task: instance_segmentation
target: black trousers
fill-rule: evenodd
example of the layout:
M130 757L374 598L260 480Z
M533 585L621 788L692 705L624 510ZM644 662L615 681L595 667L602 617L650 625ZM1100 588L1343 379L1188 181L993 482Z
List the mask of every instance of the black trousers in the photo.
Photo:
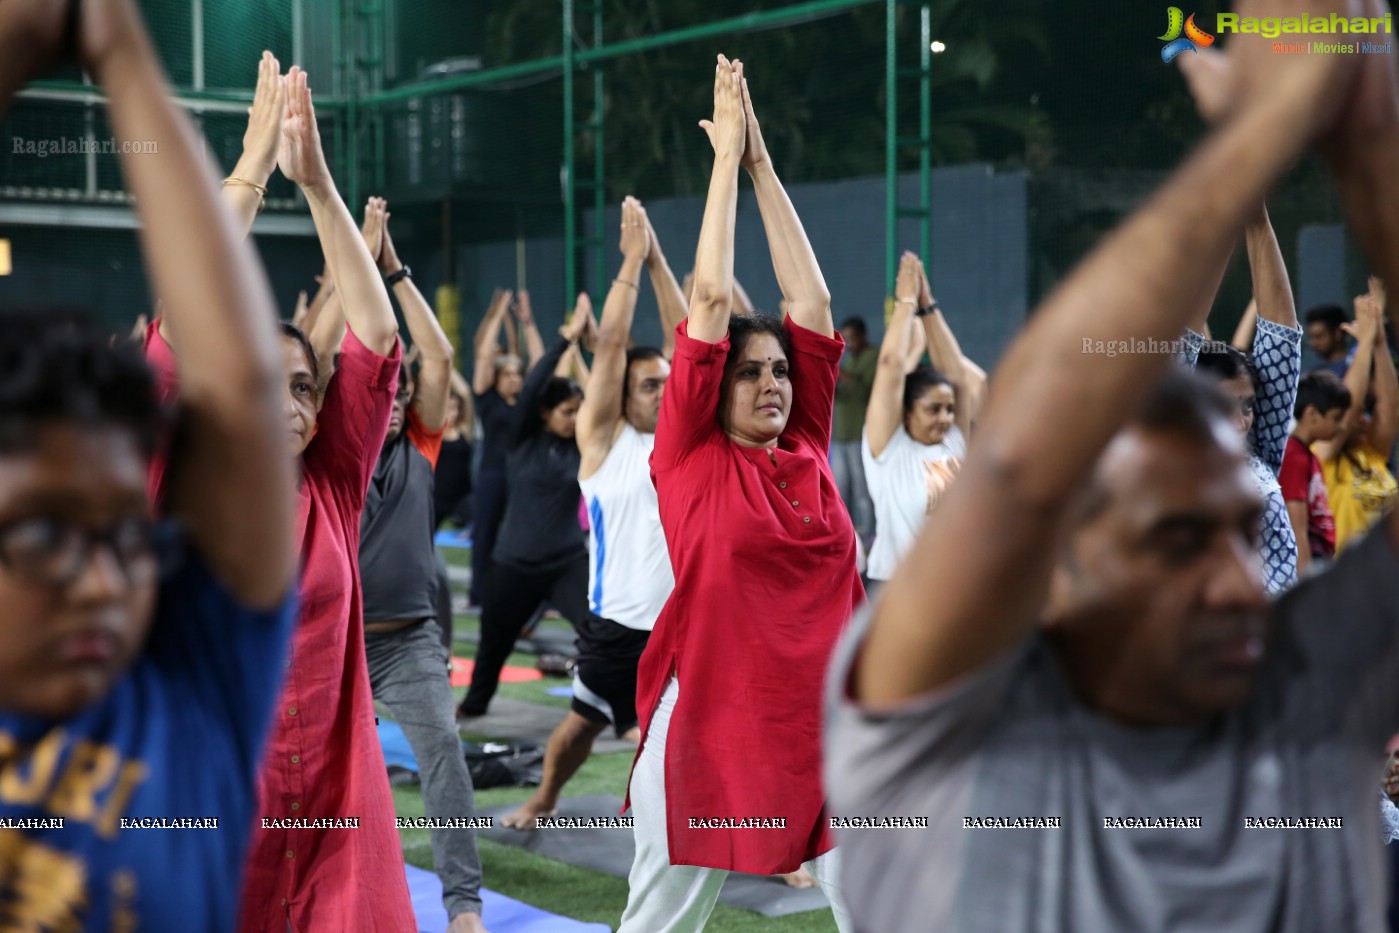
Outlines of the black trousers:
M494 567L493 554L500 524L504 514L508 495L508 486L505 470L482 470L478 474L473 492L474 520L472 534L472 574L469 599L472 604L484 606L487 583Z
M548 571L536 571L501 563L495 563L486 589L481 618L481 640L474 666L470 689L459 707L464 714L479 715L485 712L498 686L500 673L523 627L538 607L546 600L563 614L576 628L584 622L588 611L587 594L588 556L583 552L562 566Z

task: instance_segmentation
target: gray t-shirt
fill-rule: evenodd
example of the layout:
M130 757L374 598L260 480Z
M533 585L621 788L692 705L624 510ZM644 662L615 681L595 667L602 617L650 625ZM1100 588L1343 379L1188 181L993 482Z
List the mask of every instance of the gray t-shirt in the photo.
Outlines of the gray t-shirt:
M826 779L833 818L927 818L927 828L836 828L842 854L844 895L861 932L992 931L1039 933L1194 931L1330 933L1384 930L1387 877L1375 798L1386 740L1399 724L1399 554L1382 530L1272 605L1272 636L1253 696L1244 706L1205 726L1134 730L1096 715L1074 697L1046 643L1036 635L1011 654L889 714L866 714L848 699L849 668L869 622L867 613L853 624L837 651L828 693ZM1246 821L1321 820L1318 828L1252 828ZM1010 828L1023 818L1034 828Z

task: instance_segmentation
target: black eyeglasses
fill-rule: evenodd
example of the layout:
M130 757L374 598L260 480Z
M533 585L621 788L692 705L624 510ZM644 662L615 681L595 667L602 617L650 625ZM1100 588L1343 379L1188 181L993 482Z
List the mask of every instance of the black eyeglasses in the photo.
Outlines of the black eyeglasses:
M159 571L162 555L171 539L170 530L147 519L127 518L99 531L61 519L40 516L0 525L0 562L11 572L32 583L58 588L70 586L86 571L97 545L105 545L114 557L128 584L134 586L149 582Z

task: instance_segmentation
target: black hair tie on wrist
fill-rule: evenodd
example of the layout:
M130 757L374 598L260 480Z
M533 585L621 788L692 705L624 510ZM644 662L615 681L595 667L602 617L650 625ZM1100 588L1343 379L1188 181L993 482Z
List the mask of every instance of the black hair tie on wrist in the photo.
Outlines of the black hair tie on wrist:
M931 314L938 310L940 306L935 299L932 303L926 306L917 308L914 313L916 317L923 317Z

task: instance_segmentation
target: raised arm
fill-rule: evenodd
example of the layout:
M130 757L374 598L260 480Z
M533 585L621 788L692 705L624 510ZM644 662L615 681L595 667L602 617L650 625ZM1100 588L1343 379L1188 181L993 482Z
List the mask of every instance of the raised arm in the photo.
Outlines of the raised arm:
M545 352L544 344L533 315L528 291L521 290L518 294L514 312L524 339L525 346L528 356L527 366L532 367L542 358Z
M435 432L445 427L453 372L454 350L434 312L409 275L403 275L407 268L400 259L387 226L390 215L385 212L382 228L382 245L379 257L380 271L390 278L400 276L392 287L400 307L415 350L419 355L419 364L413 400L413 405L420 422L427 431Z
M767 237L776 277L783 296L783 311L797 325L827 337L835 334L830 303L830 296L815 256L796 211L778 177L766 150L754 111L742 64L735 62L735 69L741 78L744 110L747 123L743 164L751 177Z
M279 62L271 53L265 51L259 63L257 84L244 138L242 155L233 170L223 183L223 198L231 208L245 234L252 229L255 217L262 211L269 179L276 166L286 100L286 85L281 75Z
M928 349L926 332L923 327L917 326L916 319L912 327L912 338L908 345L904 363L904 375L910 375L921 366Z
M1380 310L1380 332L1373 357L1373 373L1372 386L1375 402L1370 431L1370 443L1377 450L1387 456L1391 454L1399 428L1399 380L1384 332L1385 315L1387 311L1387 291L1382 281L1375 277L1370 277L1370 295L1378 303Z
M687 299L664 255L653 226L648 217L645 222L649 245L645 263L657 301L662 333L662 353L668 360L673 356L675 340L675 329L687 314ZM595 352L594 367L596 371L598 364ZM606 317L606 302L604 308L604 320Z
M1228 112L1235 79L1231 59L1217 50L1205 49L1177 60L1202 121L1212 127L1217 125ZM1216 254L1206 257L1197 257L1192 273L1212 284L1207 297L1200 305L1197 313L1189 323L1185 341L1187 348L1180 361L1189 369L1194 369L1203 343L1212 339L1208 319L1233 255L1235 243L1231 242ZM1251 349L1251 343L1240 346L1245 353Z
M284 175L299 185L308 202L324 255L336 285L346 323L365 347L381 355L392 353L397 336L397 319L373 257L336 187L326 164L306 74L294 65L287 76L287 105L278 162Z
M334 290L334 282L329 278L328 269L321 275L316 277L318 287L309 304L306 314L299 325L304 333L310 333L323 311Z
M323 389L328 384L336 369L335 360L342 347L346 328L346 320L341 299L332 279L327 279L330 284L330 296L313 319L303 328L317 356ZM371 257L377 265L382 252L386 209L383 199L371 196L366 202L360 235ZM401 365L407 367L406 359Z
M954 386L956 394L955 418L957 426L969 441L972 423L977 419L984 394L986 376L982 370L966 358L932 294L925 270L919 261L918 268L920 291L919 298L922 326L925 331L928 349L934 367L945 375Z
M520 335L516 320L507 315L504 321L503 331L505 338L505 351L509 356L521 357L520 346ZM537 363L537 359L531 359L524 362L525 369L532 368ZM515 305L508 305L507 310L513 309Z
M1258 305L1256 298L1251 298L1231 340L1231 345L1242 352L1250 352L1256 330Z
M526 375L519 397L512 413L510 445L515 447L540 428L539 407L546 387L569 348L580 339L585 325L586 316L575 314L561 330L561 337L554 345L547 349L545 355Z
M910 252L904 252L901 258L896 284L894 313L885 331L870 392L865 421L865 437L873 457L878 460L903 421L904 388L907 372L906 361L914 344L917 327L914 312L917 301L918 283L917 257Z
M740 76L724 56L719 55L715 73L713 121L700 121L716 153L698 243L686 331L687 336L708 343L717 343L726 336L733 305L734 234L738 183L738 169L744 153L745 123Z
M1377 353L1377 343L1384 340L1380 306L1369 293L1354 299L1355 321L1343 325L1343 329L1356 340L1354 356L1345 376L1344 382L1351 395L1351 403L1343 417L1341 430L1334 439L1327 441L1316 441L1311 448L1318 458L1324 461L1335 460L1359 427L1371 383L1372 363Z
M1261 206L1244 229L1258 318L1294 329L1299 326L1288 273L1265 205Z
M640 269L657 250L650 237L650 224L639 201L628 196L623 202L620 247L623 257L622 264L607 294L595 342L592 371L578 415L576 433L581 456L580 477L587 478L598 469L609 452L624 414L622 402L628 343L637 300ZM661 257L659 261L665 271L651 273L659 297L662 285L657 278L675 281Z
M496 358L500 354L499 343L500 330L508 315L512 292L497 290L493 300L477 332L475 343L475 357L472 384L473 391L478 395L484 394L494 386L496 374Z
M1230 248L1258 203L1330 113L1348 64L1344 56L1276 57L1262 40L1232 43L1248 78L1233 118L1220 125L1153 198L1089 256L1049 298L1001 362L968 461L906 559L884 589L854 671L852 690L860 701L875 705L897 703L943 686L1005 654L1029 635L1044 604L1049 577L1072 495L1105 447L1172 362L1165 354L1087 354L1097 340L1175 339L1209 298L1214 284L1180 271ZM1251 11L1267 11L1269 3L1258 0ZM1075 411L1069 423L1055 413Z
M569 346L553 373L558 377L570 379L578 383L579 387L583 390L586 397L591 376L591 371L583 355L579 344L574 343Z
M163 297L170 327L177 339L184 431L167 498L169 511L183 520L196 546L218 578L242 603L261 609L279 604L292 584L296 560L289 530L295 518L295 484L283 410L286 387L275 323L278 316L266 275L233 215L219 195L219 178L191 121L174 101L133 0L83 4L80 29L85 68L98 79L109 100L109 119L117 138L157 141L160 155L121 154L122 169L136 204L143 252L155 292Z
M1245 236L1257 316L1254 322L1251 350L1258 378L1256 412L1250 433L1250 441L1255 453L1276 474L1280 472L1295 404L1301 365L1301 332L1298 326L1289 278L1265 206L1261 206L1246 228Z

